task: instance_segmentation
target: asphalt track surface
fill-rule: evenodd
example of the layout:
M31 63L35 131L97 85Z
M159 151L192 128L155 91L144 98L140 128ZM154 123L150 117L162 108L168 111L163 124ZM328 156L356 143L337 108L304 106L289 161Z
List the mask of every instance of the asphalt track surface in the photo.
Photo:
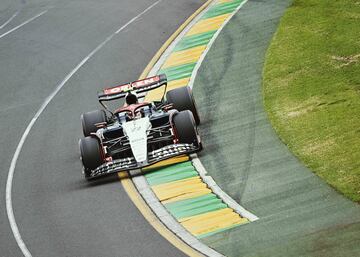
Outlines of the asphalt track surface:
M167 39L204 1L198 0L177 1L163 0L116 35L93 56L74 74L41 115L32 129L19 156L13 180L12 197L15 218L22 237L33 256L183 256L183 254L164 239L149 225L130 200L116 177L112 177L89 185L82 177L77 142L81 136L80 113L98 108L96 93L101 88L137 78L155 53ZM149 0L133 1L129 0L123 1L108 0L100 1L49 1L45 0L13 1L6 0L0 2L0 27L17 12L16 16L0 30L1 35L44 11L49 11L0 39L0 76L1 80L0 109L0 159L1 165L0 182L0 257L22 256L10 229L5 207L5 188L10 162L20 138L28 124L45 99L76 65L108 37L156 1Z

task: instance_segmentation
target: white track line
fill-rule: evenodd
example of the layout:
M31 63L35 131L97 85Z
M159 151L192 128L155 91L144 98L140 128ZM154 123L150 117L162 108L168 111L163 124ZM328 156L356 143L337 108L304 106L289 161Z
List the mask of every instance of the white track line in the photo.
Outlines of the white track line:
M0 26L0 29L4 28L7 24L11 22L18 14L20 11L16 11L7 21Z
M96 53L109 41L117 34L123 30L128 26L135 21L141 16L147 12L156 5L163 0L158 0L136 16L129 21L119 29L108 37L100 44L88 55L74 68L45 100L28 125L20 140L18 144L15 152L12 159L11 164L9 168L6 186L6 207L8 219L14 236L18 245L22 252L25 257L32 257L32 256L24 242L19 231L14 215L12 204L12 183L17 161L26 139L32 128L39 117L48 105L57 94L67 82L88 60ZM37 16L38 17L47 11L45 11ZM36 19L36 16L33 18L31 19Z
M4 37L14 31L29 23L39 17L47 12L49 10L46 10L42 12L31 18L17 26L10 30L0 35L0 39Z

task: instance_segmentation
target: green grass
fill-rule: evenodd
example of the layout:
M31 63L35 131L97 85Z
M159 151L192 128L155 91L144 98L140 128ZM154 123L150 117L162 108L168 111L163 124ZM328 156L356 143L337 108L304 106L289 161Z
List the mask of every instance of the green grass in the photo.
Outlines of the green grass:
M353 201L360 202L360 0L294 0L293 4L287 11L281 22L268 51L263 75L264 80L263 89L265 107L267 111L272 124L281 139L309 168L335 188Z

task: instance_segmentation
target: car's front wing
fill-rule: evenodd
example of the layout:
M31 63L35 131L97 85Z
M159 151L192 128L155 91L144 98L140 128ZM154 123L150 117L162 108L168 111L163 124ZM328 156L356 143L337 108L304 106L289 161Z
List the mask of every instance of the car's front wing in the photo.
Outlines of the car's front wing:
M149 166L158 162L164 160L185 154L190 154L201 150L201 146L196 146L192 144L172 144L150 152L148 154L148 161L145 163L137 163L134 157L130 157L121 159L116 159L110 162L105 163L94 170L91 171L89 176L85 177L88 179L92 179L105 175L121 171L140 169Z

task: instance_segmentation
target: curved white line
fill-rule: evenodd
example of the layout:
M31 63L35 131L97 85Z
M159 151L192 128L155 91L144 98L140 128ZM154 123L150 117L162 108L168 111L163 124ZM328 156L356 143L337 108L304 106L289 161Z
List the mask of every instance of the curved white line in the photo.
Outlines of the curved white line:
M135 21L141 16L147 12L156 5L163 0L158 0L136 16L129 21L115 32L108 37L100 44L78 64L64 79L55 89L45 100L28 125L19 142L17 146L16 150L14 154L9 168L6 186L6 207L8 219L14 236L17 243L22 252L25 257L32 257L32 256L22 238L17 225L14 215L12 203L12 183L17 161L26 139L30 131L39 117L51 101L74 74L96 53L109 41L117 34L123 30L128 26ZM46 12L46 11L37 16L38 17L41 15Z
M8 24L17 16L20 11L16 11L7 21L0 26L0 29L4 28L7 24Z
M29 23L39 17L47 12L49 10L46 10L29 19L19 25L8 31L0 35L0 39L4 37L14 31Z

